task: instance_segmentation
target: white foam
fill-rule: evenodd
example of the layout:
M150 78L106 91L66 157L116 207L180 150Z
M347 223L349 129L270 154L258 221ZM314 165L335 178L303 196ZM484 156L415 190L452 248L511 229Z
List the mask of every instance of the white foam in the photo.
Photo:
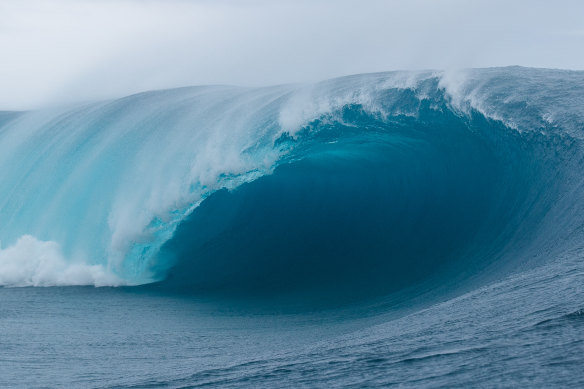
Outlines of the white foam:
M489 92L483 88L488 80L480 81L473 77L474 71L471 69L459 69L445 71L440 74L439 88L443 89L449 98L451 108L460 113L466 115L470 115L471 111L473 110L490 119L502 122L509 128L518 129L518 125L511 120L500 115L495 107L490 106L487 102Z
M367 111L374 114L385 114L382 108L375 103L372 94L376 90L374 86L368 85L347 91L334 91L334 84L333 86L316 88L315 86L308 86L295 92L294 94L281 109L279 116L279 124L282 130L275 136L277 137L284 133L294 137L305 126L312 121L333 113L343 107L352 104L356 104L360 105Z
M4 249L0 247L0 285L10 287L43 286L89 285L98 286L118 286L123 283L119 278L109 272L102 265L92 265L67 261L62 254L60 247L56 242L39 240L30 235L23 235L14 245Z

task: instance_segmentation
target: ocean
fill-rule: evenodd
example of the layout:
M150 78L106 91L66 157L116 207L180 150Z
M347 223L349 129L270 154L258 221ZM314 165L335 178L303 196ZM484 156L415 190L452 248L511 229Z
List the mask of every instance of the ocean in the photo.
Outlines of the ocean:
M578 387L584 384L584 72L508 67L501 68L361 74L313 83L266 87L198 86L141 93L123 98L34 111L0 112L0 386L13 388L370 387Z

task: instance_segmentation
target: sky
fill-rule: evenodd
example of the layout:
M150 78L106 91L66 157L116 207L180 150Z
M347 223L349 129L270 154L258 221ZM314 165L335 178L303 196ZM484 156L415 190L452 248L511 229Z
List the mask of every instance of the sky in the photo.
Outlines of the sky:
M584 1L578 0L487 0L280 0L0 0L0 110L20 110L119 97L146 90L201 84L228 84L252 86L315 81L350 74L394 70L449 69L514 65L584 70Z

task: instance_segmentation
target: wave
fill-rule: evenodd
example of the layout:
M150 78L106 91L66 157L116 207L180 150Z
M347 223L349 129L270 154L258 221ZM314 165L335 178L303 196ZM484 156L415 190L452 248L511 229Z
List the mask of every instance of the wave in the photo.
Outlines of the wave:
M165 287L195 290L263 293L295 290L358 293L388 293L447 272L440 282L500 275L539 263L580 245L584 216L582 197L582 132L584 121L584 73L513 67L445 72L394 72L351 76L315 84L251 88L220 86L192 87L143 93L121 99L58 110L0 115L0 237L7 248L0 251L1 285L133 285L162 281ZM45 253L56 253L57 261L41 261ZM13 247L27 247L24 261ZM54 267L52 272L38 272L42 266Z

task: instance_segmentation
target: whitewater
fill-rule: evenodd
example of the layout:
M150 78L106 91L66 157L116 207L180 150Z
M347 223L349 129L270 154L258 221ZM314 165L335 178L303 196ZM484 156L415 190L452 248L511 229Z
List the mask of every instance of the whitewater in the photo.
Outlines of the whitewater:
M501 68L361 74L312 83L255 88L217 85L150 91L118 99L24 112L0 112L0 385L20 387L240 387L486 386L574 386L583 385L584 326L584 72L509 67ZM36 367L25 378L23 366Z

